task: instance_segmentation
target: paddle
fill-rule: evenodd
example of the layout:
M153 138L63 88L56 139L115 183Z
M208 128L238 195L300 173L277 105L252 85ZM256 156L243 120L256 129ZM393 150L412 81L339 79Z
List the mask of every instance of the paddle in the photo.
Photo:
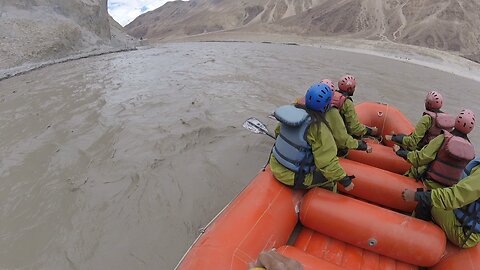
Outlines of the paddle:
M272 135L270 134L266 126L259 120L253 117L251 117L244 122L243 127L248 130L254 133L259 134L263 134L268 136L274 139L277 139Z
M268 136L272 138L273 139L277 139L272 135L270 134L266 126L259 120L253 117L251 117L244 122L243 127L248 130L254 133L259 134L263 134ZM372 149L369 145L366 151L368 153L372 153Z

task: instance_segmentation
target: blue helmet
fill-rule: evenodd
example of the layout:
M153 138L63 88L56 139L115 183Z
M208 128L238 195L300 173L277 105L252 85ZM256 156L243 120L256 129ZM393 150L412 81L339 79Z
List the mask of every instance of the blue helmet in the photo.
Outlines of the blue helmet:
M324 113L329 110L332 98L332 92L330 88L327 84L323 83L318 83L311 86L307 92L305 98L305 103L307 108L312 110L317 111Z

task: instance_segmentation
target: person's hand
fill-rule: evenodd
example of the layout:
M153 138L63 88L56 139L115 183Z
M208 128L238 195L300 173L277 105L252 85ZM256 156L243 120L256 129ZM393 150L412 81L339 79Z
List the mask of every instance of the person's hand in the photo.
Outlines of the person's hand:
M393 137L393 135L385 135L385 139L389 141L391 141Z
M367 146L366 152L368 153L372 153L373 152L373 148L371 146Z
M350 191L354 189L354 185L355 186L353 182L351 184L346 187L345 188L346 191Z
M376 136L378 133L378 128L376 127L371 127L371 134L372 136Z
M409 151L403 149L399 146L398 145L394 145L393 148L393 150L397 156L399 156L406 160L408 160L408 157Z
M259 254L258 261L254 264L250 264L250 267L262 267L268 270L303 270L303 266L299 262L295 260L278 253L275 249L268 251L264 251Z
M415 191L410 190L406 189L402 192L402 195L403 199L407 202L411 202L415 201Z
M358 150L366 151L368 148L368 146L366 142L362 140L359 140L358 143L357 151Z

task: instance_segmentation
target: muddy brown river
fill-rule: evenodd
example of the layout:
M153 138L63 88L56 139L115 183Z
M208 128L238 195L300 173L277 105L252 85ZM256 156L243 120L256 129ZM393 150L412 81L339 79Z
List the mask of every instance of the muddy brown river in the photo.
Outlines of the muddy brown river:
M386 102L400 108L413 123L420 117L426 90L437 89L446 97L445 110L454 113L465 107L476 110L479 96L478 82L420 66L373 56L309 47L248 43L183 43L162 45L158 47L96 57L55 65L0 82L0 253L0 269L172 269L198 234L198 230L206 224L242 189L266 162L272 142L269 138L248 133L240 127L247 117L256 116L272 126L274 122L266 117L275 107L289 102L306 91L309 85L326 77L336 79L347 72L357 77L356 102L371 100ZM476 146L480 142L479 131L475 130L471 137Z

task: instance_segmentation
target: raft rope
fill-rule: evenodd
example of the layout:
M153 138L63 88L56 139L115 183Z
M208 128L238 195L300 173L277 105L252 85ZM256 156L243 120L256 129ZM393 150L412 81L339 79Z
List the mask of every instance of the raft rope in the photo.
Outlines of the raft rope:
M382 128L379 134L383 134L385 127L385 123L388 116L389 108L389 104L385 103L384 103L386 106L385 114L382 112L380 111L376 114L380 117L384 117L383 119ZM380 136L380 143L382 143L383 142L384 136Z

